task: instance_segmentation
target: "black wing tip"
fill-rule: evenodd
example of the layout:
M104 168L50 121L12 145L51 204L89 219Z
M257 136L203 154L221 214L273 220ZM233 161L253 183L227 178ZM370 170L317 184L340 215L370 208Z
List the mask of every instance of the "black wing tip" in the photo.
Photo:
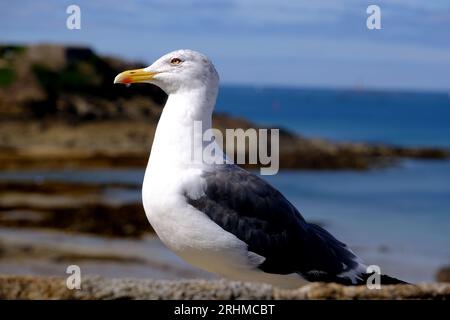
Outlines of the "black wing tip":
M353 286L368 285L368 279L371 284L373 280L369 280L370 277L374 275L374 273L364 273L360 274L355 278L334 276L324 273L322 274L308 274L308 277L302 276L307 280L312 282L316 282L335 283L346 286ZM383 274L380 277L380 285L412 285L412 284L396 278Z
M380 284L383 285L390 285L405 284L410 285L412 284L405 281L384 274L380 274ZM363 285L367 284L367 282L368 278L374 275L374 273L364 273L358 278L356 283L351 283L348 285Z

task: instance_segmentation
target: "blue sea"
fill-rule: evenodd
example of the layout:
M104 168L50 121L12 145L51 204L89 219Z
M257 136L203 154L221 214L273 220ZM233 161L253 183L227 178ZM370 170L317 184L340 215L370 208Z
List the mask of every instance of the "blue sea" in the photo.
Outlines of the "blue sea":
M216 110L249 119L269 126L287 128L305 136L325 138L340 141L355 141L393 144L397 145L450 147L450 93L393 92L341 90L278 88L250 87L237 87L227 86L220 89Z
M263 177L281 191L297 207L307 220L320 223L339 239L349 244L352 248L366 263L379 265L382 271L411 282L432 281L438 268L450 264L450 161L428 161L406 160L395 166L367 171L280 171L277 175ZM303 135L341 141L378 142L396 145L450 147L450 99L448 93L411 93L267 88L223 87L220 93L217 110L274 127L283 127ZM138 170L121 170L22 172L0 173L0 179L41 179L94 182L125 182L137 184L135 190L111 190L109 196L117 201L140 201L140 188L144 171Z

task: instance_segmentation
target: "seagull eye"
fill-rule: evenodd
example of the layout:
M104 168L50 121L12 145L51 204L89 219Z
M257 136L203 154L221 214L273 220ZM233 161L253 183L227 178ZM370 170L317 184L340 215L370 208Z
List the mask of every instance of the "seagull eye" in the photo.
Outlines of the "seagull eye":
M182 60L178 58L172 58L170 62L172 65L177 65L181 64Z

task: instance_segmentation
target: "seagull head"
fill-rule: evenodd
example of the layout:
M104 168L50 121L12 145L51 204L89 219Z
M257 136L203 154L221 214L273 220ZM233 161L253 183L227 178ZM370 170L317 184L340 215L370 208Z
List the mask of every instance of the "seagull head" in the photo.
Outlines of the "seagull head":
M114 80L114 83L130 84L133 83L150 83L158 86L168 94L171 94L183 91L208 87L218 88L219 79L218 74L210 60L204 55L196 51L184 49L171 52L161 57L149 66L145 68L125 71L117 75Z

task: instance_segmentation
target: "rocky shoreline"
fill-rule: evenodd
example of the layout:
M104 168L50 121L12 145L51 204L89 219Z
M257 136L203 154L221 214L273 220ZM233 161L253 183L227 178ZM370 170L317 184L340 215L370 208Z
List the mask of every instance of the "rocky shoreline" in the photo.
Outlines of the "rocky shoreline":
M394 285L384 286L379 290L371 290L364 286L348 287L336 284L313 283L294 290L279 289L265 284L248 283L222 280L211 281L203 280L191 280L171 281L144 279L108 279L96 277L90 277L82 278L81 290L69 290L66 286L66 279L55 277L0 276L0 299L130 299L178 299L187 300L194 299L233 300L248 299L275 300L333 299L350 299L354 300L363 299L423 299L446 300L450 298L450 283L441 283L410 285Z
M106 121L72 124L60 121L46 122L3 121L0 127L0 170L91 168L145 168L157 122L135 121ZM279 165L281 169L340 170L344 169L365 170L377 167L391 165L402 159L428 159L441 160L448 159L450 155L449 150L433 148L413 148L357 143L340 143L317 139L306 138L281 130L280 135ZM215 118L215 127L224 132L226 128L259 128L259 125L242 120L220 115ZM248 168L257 168L258 165L243 165Z
M42 181L38 182L28 181L23 182L15 181L0 181L0 227L4 227L52 229L68 232L74 232L112 237L128 237L135 238L152 231L151 227L147 220L141 202L124 203L112 202L103 195L112 190L130 190L139 193L140 185L113 183L104 184L100 183L80 183L53 181Z

